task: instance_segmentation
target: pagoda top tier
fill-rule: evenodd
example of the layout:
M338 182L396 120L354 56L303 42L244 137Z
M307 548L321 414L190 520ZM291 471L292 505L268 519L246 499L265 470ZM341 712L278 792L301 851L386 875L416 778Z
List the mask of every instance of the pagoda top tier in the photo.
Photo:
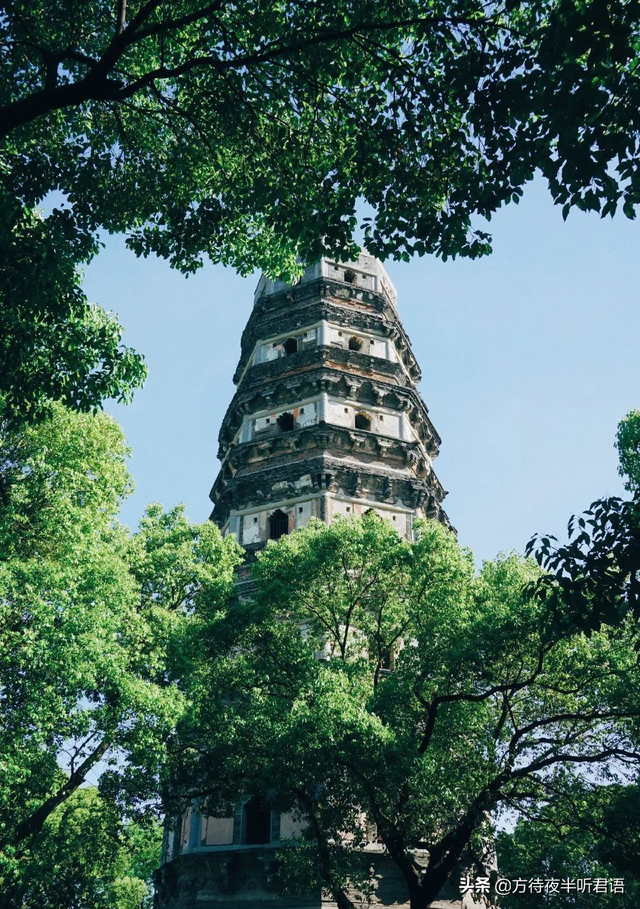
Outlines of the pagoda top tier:
M356 260L341 262L331 258L325 257L307 266L298 284L305 284L322 278L355 286L385 296L395 309L397 305L397 292L387 272L381 262L367 252L363 250ZM254 305L265 296L281 293L293 286L281 280L272 280L262 275L258 283L254 296Z

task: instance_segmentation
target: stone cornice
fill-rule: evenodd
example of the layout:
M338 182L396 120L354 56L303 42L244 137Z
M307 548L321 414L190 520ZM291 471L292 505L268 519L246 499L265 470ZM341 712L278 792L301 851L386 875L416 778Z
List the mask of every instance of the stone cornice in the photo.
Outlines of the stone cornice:
M376 501L391 507L399 502L406 508L423 510L426 515L448 521L441 508L441 501L446 493L433 473L427 479L395 476L381 468L365 465L354 466L324 451L315 455L292 463L268 466L254 473L226 479L222 485L216 482L210 496L215 505L211 518L220 525L225 524L231 509L260 508L320 491L342 493L350 497ZM308 475L309 479L306 487L299 482Z
M408 471L417 476L425 477L433 472L419 443L323 422L287 432L270 435L258 436L251 441L235 445L230 449L213 489L222 485L241 470L244 475L264 469L265 462L278 463L298 461L319 449L333 452L342 458L351 457L366 466L382 461L386 463L391 471ZM378 464L376 469L385 470L384 465Z
M308 326L322 320L357 330L374 332L392 338L397 350L414 382L420 379L420 369L411 349L411 344L395 310L384 295L321 278L311 283L306 283L289 289L285 292L264 297L256 304L243 333L241 341L241 356L233 381L238 384L248 361L258 342Z
M400 364L386 359L332 345L320 346L314 345L289 356L279 358L249 367L245 373L238 390L243 392L246 388L259 387L269 381L280 380L298 372L315 368L319 366L329 365L341 370L352 370L363 376L378 377L380 380L411 388L413 384Z
M317 365L318 353L332 352L332 348L314 348L316 355L315 368L291 370L290 374L280 375L271 382L259 382L243 383L232 400L223 420L219 436L220 449L217 457L223 459L230 444L242 423L243 415L295 405L299 402L325 392L334 397L349 399L368 407L385 407L391 410L407 412L410 420L430 456L437 457L441 440L428 415L428 411L418 392L413 388L355 373L348 373L336 366L330 365L333 357L324 355L325 364ZM378 359L348 351L350 355L371 360ZM293 360L298 354L286 359ZM301 356L311 352L306 350Z

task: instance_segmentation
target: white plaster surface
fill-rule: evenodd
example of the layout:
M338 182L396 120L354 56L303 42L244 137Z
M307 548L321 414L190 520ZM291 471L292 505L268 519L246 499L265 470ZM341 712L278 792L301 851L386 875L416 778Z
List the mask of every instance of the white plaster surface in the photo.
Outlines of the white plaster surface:
M317 327L313 327L295 331L287 335L261 341L258 342L253 356L253 363L259 363L268 362L287 355L284 346L285 342L291 338L296 339L298 343L298 351L317 343L318 333Z
M202 845L212 846L217 845L229 845L233 843L233 828L234 822L233 818L202 817L202 830L201 835Z
M319 503L317 498L309 499L286 505L271 504L266 508L242 515L242 533L240 542L245 545L252 543L263 542L269 539L269 517L278 508L288 514L290 531L301 528L307 525L312 517L317 517L319 512ZM308 490L311 485L311 477L307 475L300 478L295 484L301 491ZM283 491L288 490L289 483L282 483ZM277 492L277 484L272 488Z
M369 334L344 328L331 323L326 323L325 343L347 349L351 338L356 338L363 343L359 351L380 358L397 361L397 355L392 343L388 344L386 338L382 338Z
M317 402L310 402L303 405L290 406L286 408L282 408L271 413L257 417L252 421L251 426L252 437L261 432L269 431L276 432L280 431L277 422L279 417L285 413L291 413L294 418L294 428L310 425L317 422Z
M362 414L368 417L371 421L370 431L395 438L403 438L401 431L401 421L402 415L387 409L377 408L370 408L348 402L342 399L333 399L329 398L326 418L329 423L347 427L355 427L355 419L357 414ZM414 437L412 429L410 438Z
M329 510L331 519L341 516L345 517L360 516L369 511L373 506L373 511L383 519L389 521L400 536L406 537L410 529L410 525L407 513L393 508L383 508L352 500L352 501L341 499L329 498Z

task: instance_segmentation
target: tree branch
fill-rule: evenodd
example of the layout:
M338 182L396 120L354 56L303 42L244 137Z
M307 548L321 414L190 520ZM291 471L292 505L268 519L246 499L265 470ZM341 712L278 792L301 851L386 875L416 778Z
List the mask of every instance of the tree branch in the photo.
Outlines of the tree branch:
M299 35L288 43L281 40L269 42L248 54L236 54L226 59L211 55L195 57L173 67L161 66L149 71L128 84L109 77L118 61L129 47L150 36L163 35L169 30L174 30L180 20L168 20L142 32L135 31L139 24L147 19L160 4L160 0L154 0L145 5L129 26L115 36L101 57L90 64L91 72L81 80L32 93L0 109L0 137L8 135L15 129L53 111L81 104L87 101L120 101L128 99L154 82L177 78L199 68L210 68L219 72L229 69L241 69L274 61L316 46L348 40L357 35L418 26L440 27L466 25L470 27L489 26L497 30L500 26L489 19L478 20L472 17L420 16L381 22L360 22L343 29L326 28L312 35ZM197 11L200 18L211 14L219 5L212 4Z
M116 19L116 36L120 36L124 32L126 19L127 0L118 0Z
M436 696L432 700L428 708L429 712L426 726L418 752L424 754L429 745L435 724L439 707L444 703L467 702L478 703L486 700L496 694L505 693L514 693L527 687L534 682L542 670L545 652L542 648L539 654L537 666L530 676L523 681L506 683L492 686L483 692L476 694L460 693Z
M56 794L48 799L29 817L21 822L16 829L13 840L17 843L32 835L39 833L45 822L52 812L80 787L89 771L104 755L110 746L109 741L103 740L85 759L71 775L64 785L60 788Z
M636 717L638 713L632 713L612 711L606 712L594 712L590 713L566 713L558 714L531 722L517 731L512 738L509 747L510 753L515 753L517 744L523 736L529 733L558 722L575 720L579 722L590 723L594 721L613 719L626 719Z

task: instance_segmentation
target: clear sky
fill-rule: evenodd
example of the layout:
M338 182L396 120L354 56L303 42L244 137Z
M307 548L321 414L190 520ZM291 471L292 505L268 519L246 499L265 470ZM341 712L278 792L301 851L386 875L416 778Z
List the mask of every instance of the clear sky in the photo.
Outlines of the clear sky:
M531 185L519 206L511 205L491 221L495 253L484 260L443 262L430 257L385 265L399 292L399 311L424 375L420 389L443 443L435 469L449 494L444 504L463 544L471 546L480 560L511 549L521 550L537 530L563 535L568 518L598 497L622 492L613 443L618 419L640 403L640 224L619 216L612 220L574 211L565 223L540 183ZM217 473L217 431L234 390L231 379L238 359L240 336L250 312L257 274L245 280L224 267L209 265L187 280L156 259L139 260L114 237L86 271L85 285L89 298L116 312L126 327L126 341L146 355L150 376L129 407L108 406L124 428L132 450L131 467L137 488L123 510L123 520L135 527L147 502L159 501L167 507L183 501L192 520L205 520L210 512L208 493Z

